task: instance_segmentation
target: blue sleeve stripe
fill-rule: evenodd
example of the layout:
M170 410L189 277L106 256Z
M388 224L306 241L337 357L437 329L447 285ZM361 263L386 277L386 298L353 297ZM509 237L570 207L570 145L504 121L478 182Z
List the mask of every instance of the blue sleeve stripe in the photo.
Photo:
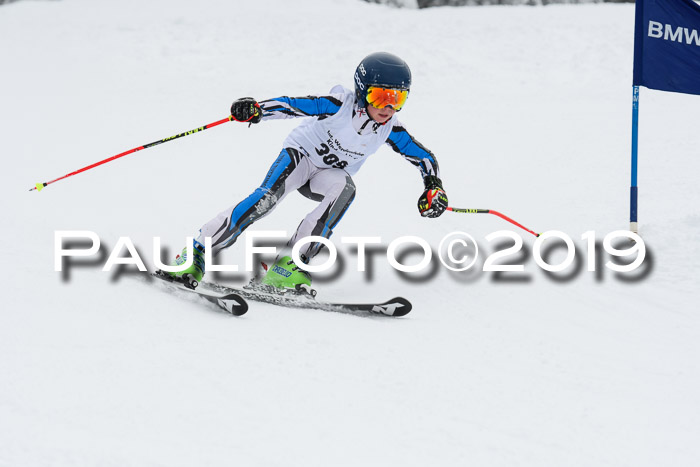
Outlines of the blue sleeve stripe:
M421 169L423 176L430 175L437 175L438 170L438 164L434 155L417 141L413 139L403 127L395 126L386 142L393 148L393 150L403 155L407 160Z
M284 96L268 100L270 101L277 101L285 103L299 112L298 116L322 116L333 115L343 106L341 101L331 96L325 96L321 97L313 96L294 98ZM273 107L266 109L269 111L278 110Z

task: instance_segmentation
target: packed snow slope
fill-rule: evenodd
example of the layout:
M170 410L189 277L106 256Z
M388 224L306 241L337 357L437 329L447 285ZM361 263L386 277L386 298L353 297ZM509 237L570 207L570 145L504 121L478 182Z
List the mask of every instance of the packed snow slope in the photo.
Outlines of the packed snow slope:
M700 251L698 97L642 89L640 105L640 224L648 255L639 271L620 275L605 267L604 236L627 227L634 5L395 9L354 0L268 0L252 2L161 0L68 0L52 2L18 2L0 7L0 89L4 297L0 319L0 466L435 465L516 466L692 466L700 463L700 320L697 312ZM447 213L438 219L421 219L415 206L423 187L417 170L386 147L372 157L355 178L358 196L333 237L346 264L343 272L318 274L319 299L373 301L404 295L414 303L414 312L399 320L253 305L245 317L233 318L193 296L167 294L130 267L108 273L100 270L120 237L130 237L149 268L153 266L153 236L172 254L212 216L243 198L259 184L296 120L247 125L230 123L148 149L30 193L31 187L126 150L225 118L235 97L323 94L337 83L350 87L355 67L365 55L382 49L400 55L413 69L414 86L400 120L440 161L445 188L453 207L495 209L539 232L558 230L574 239L576 263L558 274L546 275L533 259L535 237L492 215ZM426 271L399 276L379 248L366 272L357 272L357 256L341 237L381 236L383 247L403 235L420 236L436 249L447 233L467 231L482 249L474 269L454 274L434 259ZM102 242L101 254L57 273L54 269L54 234L64 230L96 232ZM293 230L314 203L292 193L276 211L249 230ZM485 257L513 242L485 237L503 229L522 235L523 250L498 262L523 263L524 272L483 272ZM244 238L217 258L219 264L244 266ZM594 230L599 254L595 272L588 271L588 242L581 235ZM220 277L228 284L244 284L247 272ZM553 265L564 260L565 250L558 246L548 258ZM417 264L420 253L404 255L405 264Z

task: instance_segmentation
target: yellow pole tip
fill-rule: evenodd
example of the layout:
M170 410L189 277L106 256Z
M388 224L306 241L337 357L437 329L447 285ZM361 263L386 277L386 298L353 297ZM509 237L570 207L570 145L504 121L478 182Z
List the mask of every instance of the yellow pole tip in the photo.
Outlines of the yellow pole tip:
M38 183L36 184L36 188L39 192L40 191L44 188L44 184L42 183Z

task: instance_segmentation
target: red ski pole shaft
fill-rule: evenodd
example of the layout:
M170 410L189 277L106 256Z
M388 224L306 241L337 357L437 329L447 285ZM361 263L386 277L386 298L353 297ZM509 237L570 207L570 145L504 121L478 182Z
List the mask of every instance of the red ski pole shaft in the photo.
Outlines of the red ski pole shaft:
M129 150L103 160L87 166L65 175L50 181L42 183L38 183L28 191L40 191L45 187L51 184L89 170L117 159L141 150L145 149L205 130L224 123L235 120L234 116L230 115L228 117L212 123L172 136L161 139Z
M495 215L528 232L532 234L537 237L541 235L527 228L514 220L503 214L494 210L486 209L465 209L450 207L446 209L453 212L462 213L492 214Z

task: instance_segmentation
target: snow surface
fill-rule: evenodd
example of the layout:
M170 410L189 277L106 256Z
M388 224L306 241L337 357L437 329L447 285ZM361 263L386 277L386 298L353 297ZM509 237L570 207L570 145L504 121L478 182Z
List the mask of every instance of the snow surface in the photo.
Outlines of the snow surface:
M700 320L697 313L700 249L698 97L642 90L640 132L640 223L649 254L642 274L618 275L598 264L598 272L586 272L584 232L595 231L599 242L609 232L627 228L634 5L397 9L351 0L262 0L255 2L160 0L67 0L59 2L19 2L0 7L0 106L4 176L2 187L2 236L6 291L0 316L0 466L431 465L524 466L692 466L700 463ZM384 300L400 294L414 302L414 312L402 319L368 318L255 304L246 316L234 319L191 296L170 296L148 284L143 275L103 273L100 268L120 236L129 236L150 266L155 235L173 252L208 219L254 190L297 120L252 126L229 124L137 153L30 194L27 189L119 152L224 118L234 97L321 94L338 82L351 87L354 68L363 56L379 49L394 52L411 64L415 86L400 119L439 159L448 196L455 207L495 209L538 231L561 230L575 239L582 268L547 277L532 260L533 237L494 216L447 213L437 220L420 219L414 206L423 186L416 170L386 147L372 157L356 177L358 197L334 236L349 265L337 280L317 281L321 297L337 300ZM467 231L487 253L495 248L484 237L503 228L524 235L523 273L449 273L443 266L403 279L377 254L369 274L355 272L356 256L338 241L341 236L380 236L385 244L402 235L422 236L435 248L448 232ZM63 273L54 272L54 231L91 230L102 238L104 256ZM295 194L253 230L293 230L313 203ZM216 258L222 263L243 265L243 241ZM223 277L230 284L244 284L246 274Z

